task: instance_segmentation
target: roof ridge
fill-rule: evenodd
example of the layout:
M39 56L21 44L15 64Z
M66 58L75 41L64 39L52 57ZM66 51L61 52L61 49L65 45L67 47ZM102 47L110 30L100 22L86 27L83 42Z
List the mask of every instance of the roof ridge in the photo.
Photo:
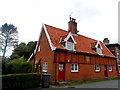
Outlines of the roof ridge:
M53 28L55 28L61 30L67 33L70 33L68 31L60 28L56 27L46 24L44 24ZM99 41L97 40L92 38L79 34L76 35L81 36L95 41ZM73 36L74 36L74 35L73 34Z

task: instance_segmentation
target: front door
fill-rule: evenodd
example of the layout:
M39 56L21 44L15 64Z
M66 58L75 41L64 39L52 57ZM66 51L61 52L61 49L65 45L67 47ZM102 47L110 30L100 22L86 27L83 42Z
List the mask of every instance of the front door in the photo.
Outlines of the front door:
M104 76L107 77L108 77L107 69L107 65L104 65Z
M63 63L59 63L58 66L58 80L60 81L64 81L65 79L65 67Z

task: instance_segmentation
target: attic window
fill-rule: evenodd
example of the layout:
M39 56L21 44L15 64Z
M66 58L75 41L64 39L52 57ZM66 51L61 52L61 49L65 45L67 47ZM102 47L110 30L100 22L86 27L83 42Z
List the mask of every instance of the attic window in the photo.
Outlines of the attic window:
M100 41L98 41L95 47L96 49L97 54L102 55L102 49L103 49L100 43Z
M100 48L96 48L96 52L100 55L102 55L102 49Z
M66 49L70 50L74 50L74 43L72 42L67 41L66 44Z

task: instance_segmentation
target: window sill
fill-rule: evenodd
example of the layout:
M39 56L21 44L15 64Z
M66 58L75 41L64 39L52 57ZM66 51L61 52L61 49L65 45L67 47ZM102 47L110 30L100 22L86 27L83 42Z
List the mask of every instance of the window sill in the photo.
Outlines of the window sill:
M43 70L42 72L47 73L47 70Z
M95 72L100 72L100 70L95 70Z
M73 73L77 73L78 71L79 70L75 71L70 71Z

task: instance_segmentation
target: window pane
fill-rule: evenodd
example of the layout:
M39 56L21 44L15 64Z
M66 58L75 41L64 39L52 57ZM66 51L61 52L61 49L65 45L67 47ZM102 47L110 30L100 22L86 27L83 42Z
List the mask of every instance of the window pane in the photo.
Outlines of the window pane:
M72 42L67 42L67 49L69 50L73 50L74 46L74 43Z
M102 52L101 48L97 48L97 52L98 54L102 54Z
M74 64L72 64L71 70L74 70Z

